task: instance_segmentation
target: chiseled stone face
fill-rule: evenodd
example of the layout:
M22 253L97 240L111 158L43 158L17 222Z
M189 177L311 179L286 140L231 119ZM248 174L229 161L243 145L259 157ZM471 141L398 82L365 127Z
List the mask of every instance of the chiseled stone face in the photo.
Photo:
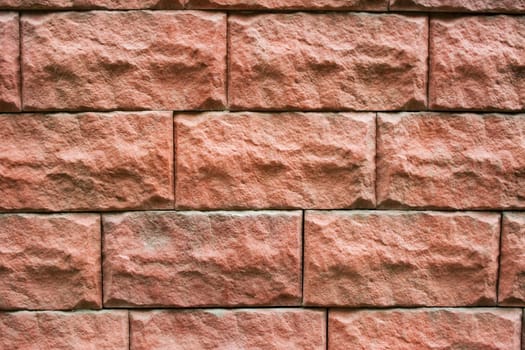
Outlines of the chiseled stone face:
M122 10L129 9L159 9L157 8L175 9L182 8L182 2L187 0L0 0L0 7L4 8L21 9L26 9L30 10L41 9L51 10L56 9L118 9Z
M115 112L110 113L52 114L0 114L0 210L36 210L50 211L173 208L173 173L172 112Z
M407 10L426 11L449 12L496 12L503 13L507 12L512 13L525 11L525 1L521 0L390 0L390 10Z
M292 13L286 14L233 15L229 17L230 41L230 58L229 101L232 109L282 110L287 109L314 110L389 110L396 109L409 110L426 108L427 46L427 18L423 16L410 17L391 14L378 15L365 13L325 14Z
M26 214L1 214L0 222L0 309L49 309L100 308L102 303L100 256L100 216L96 214L62 214L48 215Z
M0 313L0 349L47 350L90 349L117 350L125 350L129 348L128 337L128 311L94 311L61 312L52 311L40 312L30 312L26 311L13 313Z
M178 11L169 12L157 11L142 11L112 12L96 11L92 12L66 12L42 14L30 14L22 16L24 87L24 106L26 110L131 110L158 109L162 110L221 109L225 105L226 43L226 14L206 12Z
M237 310L210 309L204 310L169 311L131 312L131 326L132 342L134 350L165 349L177 350L190 349L234 349L257 350L292 349L317 350L325 349L325 335L326 331L325 316L325 311L318 311L303 309L265 309Z
M18 14L14 12L4 12L0 14L0 102L0 112L10 112L20 110L20 81L19 50L19 21Z
M301 298L301 212L268 212L259 211L238 213L232 212L144 212L104 215L104 306L175 306L179 307L257 305L262 306L285 305L299 305Z
M499 289L498 300L501 305L525 306L525 213L505 213L503 216L503 223L501 245L501 252L499 280Z
M399 309L381 310L329 311L328 340L331 350L357 349L422 350L445 349L479 349L520 350L521 314L521 309L476 308L466 309L458 308L454 309L425 309L403 310Z
M292 113L270 114L248 113L207 113L198 115L175 115L175 139L177 152L176 205L180 208L202 209L211 208L221 209L230 208L323 208L372 207L375 202L374 180L375 132L375 114L331 113Z
M312 211L306 213L305 234L304 300L306 305L331 306L443 306L494 305L496 301L496 285L498 261L499 229L499 213L460 213L424 212L351 211Z
M187 3L185 8L216 9L222 8L229 9L275 9L286 10L303 9L308 10L312 9L319 10L379 10L387 11L387 0L185 0Z
M432 18L430 22L430 79L429 92L431 109L493 111L499 110L512 111L525 110L525 16L482 16L439 18Z
M424 113L403 113L399 114L378 114L377 165L377 195L378 205L385 208L413 207L422 208L467 209L500 209L525 208L525 114L511 115Z

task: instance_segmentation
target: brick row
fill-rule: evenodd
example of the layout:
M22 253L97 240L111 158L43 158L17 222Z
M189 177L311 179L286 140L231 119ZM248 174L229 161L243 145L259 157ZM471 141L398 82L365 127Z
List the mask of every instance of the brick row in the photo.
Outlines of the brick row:
M513 350L520 350L522 319L522 309L476 308L438 309L346 310L329 310L327 323L325 318L326 311L306 309L268 309L232 310L216 309L177 311L173 310L151 311L125 311L69 312L32 312L0 313L0 347L7 349L50 349L91 348L114 350L234 348L251 349L324 349L362 349L413 349L452 348L459 347L473 349L483 348Z
M25 13L20 19L22 36L18 37L18 14L5 12L0 17L3 49L0 55L0 109L5 111L169 110L341 110L365 111L420 110L525 111L525 60L525 18L518 16L488 16L432 17L417 15L350 13L311 14L297 13L230 15L228 22L225 13L190 11L137 11L93 12ZM20 90L18 50L20 38L23 83Z
M99 214L0 214L0 310L29 309L36 310L114 307L180 307L305 306L328 307L504 306L525 306L525 268L523 254L525 247L525 213L505 212L501 221L500 213L415 211L306 211L304 219L300 211L202 212L149 211L102 215L102 229Z

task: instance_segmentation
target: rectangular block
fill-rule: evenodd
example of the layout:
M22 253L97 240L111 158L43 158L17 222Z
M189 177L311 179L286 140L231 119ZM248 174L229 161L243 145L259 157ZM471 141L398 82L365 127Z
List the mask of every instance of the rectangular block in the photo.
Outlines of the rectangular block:
M0 112L8 112L19 111L21 106L20 99L20 76L19 53L19 21L18 14L14 12L4 12L0 14L0 102Z
M286 109L305 110L407 110L420 109L426 107L427 43L427 17L386 14L377 15L365 13L320 14L291 13L287 14L236 15L229 16L229 51L230 57L229 100L231 109L282 110Z
M525 12L525 1L521 0L437 0L390 0L390 10L406 10L438 12L486 12L509 13L521 13Z
M248 10L253 9L276 10L358 10L383 11L387 10L387 0L254 0L187 0L186 8L193 9L229 9Z
M172 112L115 112L110 113L54 114L46 115L34 114L0 115L0 206L0 210L40 210L47 211L70 210L92 210L169 208L173 206L173 153Z
M81 349L114 350L125 350L129 349L128 324L128 311L100 311L92 312L88 311L70 312L32 312L0 313L0 349L29 350L58 350Z
M119 9L123 10L128 9L178 9L182 8L182 0L0 0L0 8L15 9L40 10L67 9Z
M24 214L8 214L0 216L0 309L62 309L85 308L100 308L102 291L101 285L100 252L101 237L100 226L100 218L98 214L70 214L48 215Z
M525 213L505 213L503 216L503 221L501 245L498 303L502 305L525 306Z
M328 328L329 332L328 341L330 350L357 349L421 350L446 349L479 349L520 350L521 316L521 309L476 308L458 309L422 309L406 310L400 309L384 310L330 311Z
M104 215L104 306L130 306L149 307L160 306L193 307L197 306L286 305L299 305L301 298L301 212L143 212L109 215Z
M221 109L225 106L226 38L226 14L206 12L151 12L143 11L109 12L98 11L94 12L67 12L43 14L31 14L22 16L24 87L24 110L135 110L152 109L171 110L204 109Z
M234 310L211 309L207 310L131 312L131 320L132 350L167 349L173 350L192 349L242 349L249 350L298 349L318 350L325 349L325 312L305 309L240 309Z
M377 200L379 206L391 208L408 207L458 209L486 209L525 208L525 114L513 115L438 114L433 112L406 114L378 114L377 170Z
M493 305L496 301L496 287L499 247L499 214L466 212L460 213L426 212L351 211L307 211L305 222L305 233L304 300L306 305L331 306L372 306L376 307L395 306L446 306Z
M430 28L430 79L429 92L431 109L473 110L482 111L493 110L510 111L525 110L525 17L513 16L471 16L468 17L432 18Z
M375 203L374 179L375 175L375 114L295 113L269 114L249 113L206 113L198 115L176 115L175 120L175 138L177 153L176 202L177 208L209 209L242 208L320 208L373 207Z

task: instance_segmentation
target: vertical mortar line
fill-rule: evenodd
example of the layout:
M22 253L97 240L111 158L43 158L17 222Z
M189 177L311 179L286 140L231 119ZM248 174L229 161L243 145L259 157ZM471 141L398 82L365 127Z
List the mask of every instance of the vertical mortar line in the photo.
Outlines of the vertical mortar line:
M330 349L329 348L329 333L328 329L329 325L329 308L326 308L325 321L325 344L326 350Z
M129 309L127 310L128 316L128 350L131 350L132 346L132 337L131 330L132 332L131 325L131 314Z
M225 82L226 105L226 110L230 111L229 83L230 77L230 26L229 22L230 18L230 13L226 11L226 60L225 75L226 73Z
M497 261L498 267L497 265L496 284L496 305L499 305L499 287L500 279L501 263L502 247L503 225L503 220L504 212L500 212L500 216L499 225L500 223L499 232L499 237L498 254Z
M376 111L375 116L375 148L374 153L375 151L374 158L374 181L375 203L375 208L377 208L379 204L378 201L378 149L379 127L378 118L378 114Z
M19 84L19 88L20 108L22 112L24 110L23 91L23 61L22 56L23 52L22 47L22 42L23 42L22 38L23 33L22 32L22 12L18 11L18 23L19 29L18 27L19 35L18 39L19 51Z
M430 14L428 15L427 16L427 70L426 75L427 73L426 79L427 77L426 86L426 103L427 105L425 109L430 110L430 79L431 73L430 75L431 59L431 14Z
M522 311L521 319L522 321L522 329L520 337L520 349L525 349L525 345L524 341L525 337L525 308L523 308Z
M101 305L103 309L104 307L104 236L103 221L103 217L102 213L99 213L100 227L100 272L101 294Z
M301 306L304 306L304 275L305 257L304 259L305 253L305 218L306 212L303 208L302 212L301 231Z
M172 171L173 183L173 209L176 209L176 197L177 191L176 193L177 174L178 176L177 167L177 153L176 134L175 113L176 112L172 112L171 124L172 126L172 157L173 167Z

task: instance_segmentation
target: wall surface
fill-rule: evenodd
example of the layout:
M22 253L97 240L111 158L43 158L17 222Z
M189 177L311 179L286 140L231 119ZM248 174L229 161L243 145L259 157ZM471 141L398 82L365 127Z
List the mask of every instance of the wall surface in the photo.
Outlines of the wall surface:
M525 302L525 0L0 0L0 350L100 349L104 350L189 349L400 349L525 350L523 325Z

